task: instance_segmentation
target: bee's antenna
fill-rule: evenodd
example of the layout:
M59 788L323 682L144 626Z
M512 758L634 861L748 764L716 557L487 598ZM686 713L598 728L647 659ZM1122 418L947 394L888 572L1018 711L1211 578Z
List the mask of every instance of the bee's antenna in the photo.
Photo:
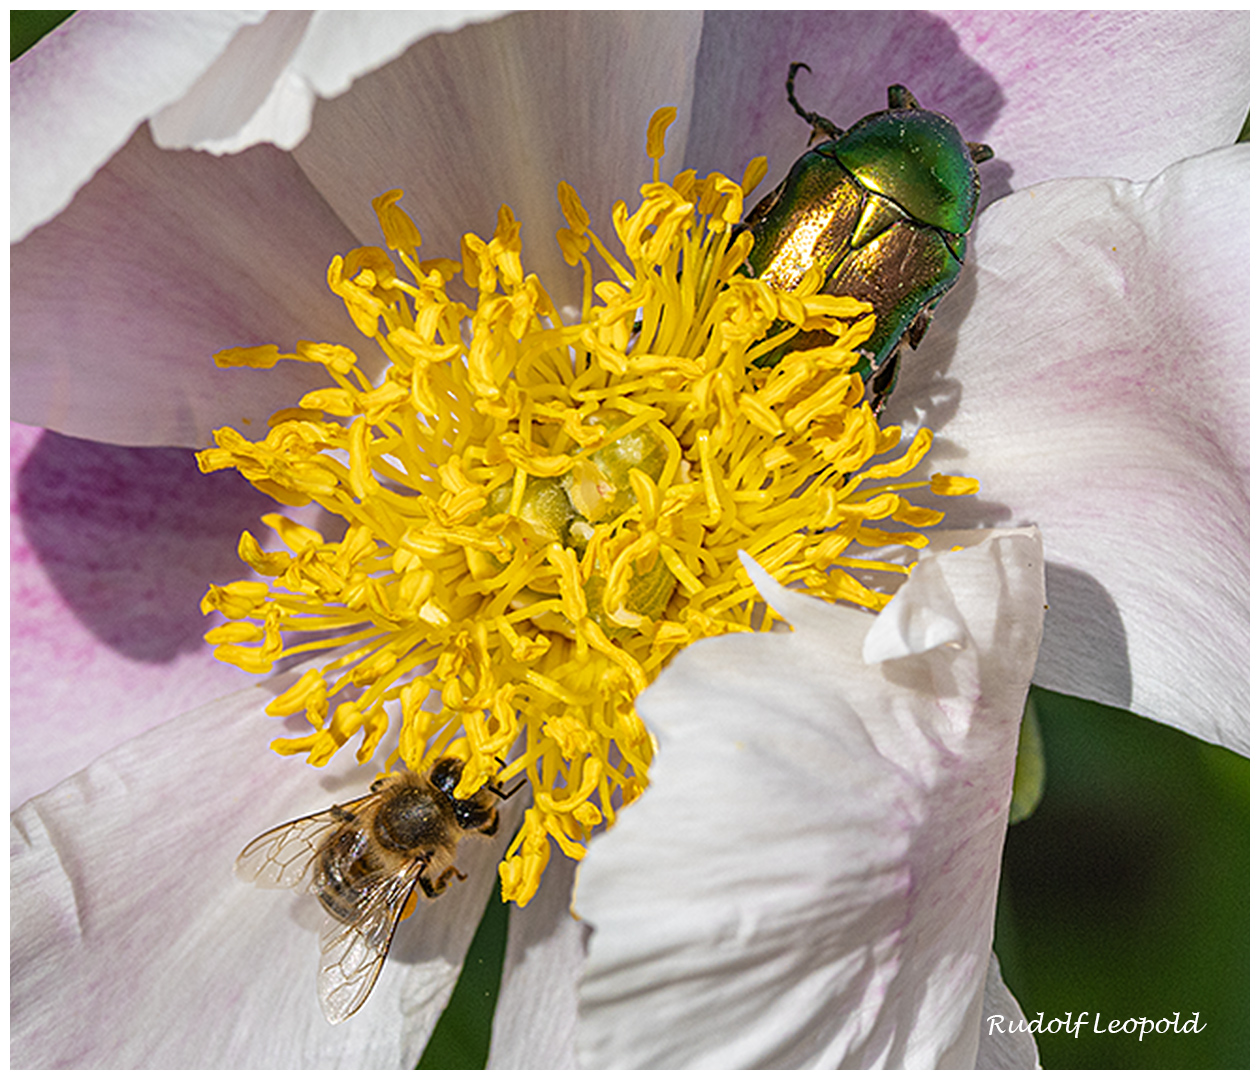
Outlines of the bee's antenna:
M485 788L502 800L510 798L526 784L526 778L522 777L516 785L509 791L505 792L498 786L494 784L487 784Z
M526 781L526 777L521 777L518 783L509 791L505 792L497 785L488 783L486 786L488 790L502 800L505 800L511 797L525 785ZM501 768L506 768L507 764L504 760L496 755L494 760L498 762Z

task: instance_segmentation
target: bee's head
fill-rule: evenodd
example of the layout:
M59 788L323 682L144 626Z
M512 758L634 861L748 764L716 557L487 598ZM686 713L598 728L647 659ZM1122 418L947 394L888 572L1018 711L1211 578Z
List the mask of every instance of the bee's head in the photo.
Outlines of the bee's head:
M456 799L454 793L460 781L465 763L459 758L449 757L437 760L430 772L429 778L434 787L448 798L457 822L464 831L476 831L491 835L497 829L498 813L494 800L495 796L488 787L483 787L467 799Z

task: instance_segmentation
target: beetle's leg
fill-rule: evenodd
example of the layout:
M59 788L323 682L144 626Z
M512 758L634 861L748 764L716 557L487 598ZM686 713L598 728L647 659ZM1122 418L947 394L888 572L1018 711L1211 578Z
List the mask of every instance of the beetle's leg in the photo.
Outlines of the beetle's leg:
M993 149L986 144L973 142L967 142L966 144L970 152L973 162L977 164L991 159L994 155Z
M808 71L812 71L808 64L801 62L793 62L790 66L786 85L788 99L797 115L810 124L813 130L809 141L812 143L816 137L825 137L831 139L837 139L843 136L844 130L828 119L816 113L806 111L800 104L795 95L794 84L797 71L802 68Z
M920 311L907 329L905 339L912 349L916 349L923 338L931 321L932 311L935 305L933 304Z
M916 109L920 108L916 98L904 85L894 84L888 88L888 109Z
M869 387L871 408L876 419L882 414L888 399L895 387L899 373L900 351L898 347L889 358L884 365L872 378Z

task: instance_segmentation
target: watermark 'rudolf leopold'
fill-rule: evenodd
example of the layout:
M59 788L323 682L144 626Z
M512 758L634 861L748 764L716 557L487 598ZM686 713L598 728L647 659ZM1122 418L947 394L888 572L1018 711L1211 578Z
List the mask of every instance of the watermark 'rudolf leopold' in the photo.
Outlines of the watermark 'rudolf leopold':
M1095 1013L1092 1027L1085 1030L1096 1034L1137 1034L1139 1042L1148 1034L1191 1034L1201 1032L1207 1026L1199 1023L1199 1011L1182 1023L1178 1011L1170 1018L1152 1019L1141 1017L1104 1022L1100 1013ZM1046 1021L1043 1012L1039 1012L1035 1020L1029 1021L1023 1017L1013 1020L1000 1014L987 1016L989 1034L1028 1032L1035 1034L1069 1033L1078 1039L1082 1030L1089 1021L1090 1014L1084 1010L1073 1018L1071 1011Z

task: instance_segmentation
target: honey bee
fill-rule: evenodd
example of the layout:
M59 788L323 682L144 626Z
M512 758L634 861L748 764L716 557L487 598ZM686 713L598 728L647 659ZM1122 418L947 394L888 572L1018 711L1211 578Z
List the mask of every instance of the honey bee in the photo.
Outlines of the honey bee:
M237 877L267 888L294 888L315 893L328 915L321 936L321 958L317 982L318 994L326 1020L337 1025L362 1007L378 978L400 919L410 912L416 884L430 899L441 894L453 878L466 879L453 862L459 840L470 834L493 836L500 820L494 799L508 796L490 784L463 800L453 797L465 764L455 756L437 760L423 776L407 770L378 778L367 796L279 826L259 836L244 848L236 862Z

